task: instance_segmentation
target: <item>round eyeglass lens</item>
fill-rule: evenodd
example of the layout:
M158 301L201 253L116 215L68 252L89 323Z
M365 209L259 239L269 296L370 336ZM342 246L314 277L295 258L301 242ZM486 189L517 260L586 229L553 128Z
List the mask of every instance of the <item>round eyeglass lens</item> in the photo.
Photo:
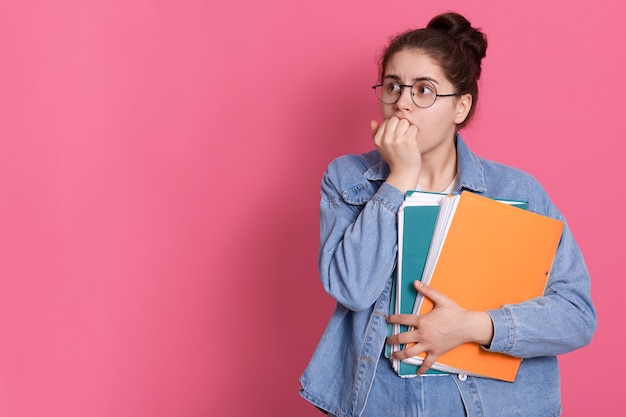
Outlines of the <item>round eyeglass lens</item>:
M411 92L411 96L415 104L420 107L424 108L432 106L436 100L437 94L435 87L430 81L422 80L415 83L412 88Z

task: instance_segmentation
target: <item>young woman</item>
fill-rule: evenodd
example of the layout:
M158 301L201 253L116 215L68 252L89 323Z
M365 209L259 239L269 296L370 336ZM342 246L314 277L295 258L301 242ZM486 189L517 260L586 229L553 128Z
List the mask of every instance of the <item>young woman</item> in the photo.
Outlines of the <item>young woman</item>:
M330 163L322 181L319 267L324 288L338 304L309 365L301 378L301 395L324 412L338 417L435 416L519 416L528 417L557 416L561 414L559 372L556 356L589 344L598 320L590 297L590 284L585 262L566 224L543 298L488 311L467 311L445 295L417 283L415 288L435 303L435 310L425 315L387 315L397 251L397 213L407 189L454 193L466 190L489 197L528 201L530 211L564 220L536 179L517 169L479 158L470 151L457 131L469 122L478 98L478 81L487 46L486 37L459 14L450 13L434 17L426 28L402 33L393 39L382 56L376 94L381 103L383 122L371 124L375 150L362 155L346 155ZM462 375L422 375L441 354L465 342L479 343L487 350L524 358L514 383ZM427 357L415 378L400 378L383 355L385 343L397 344L417 342L412 348L396 353L398 360L424 352ZM412 326L416 329L386 339L388 322Z

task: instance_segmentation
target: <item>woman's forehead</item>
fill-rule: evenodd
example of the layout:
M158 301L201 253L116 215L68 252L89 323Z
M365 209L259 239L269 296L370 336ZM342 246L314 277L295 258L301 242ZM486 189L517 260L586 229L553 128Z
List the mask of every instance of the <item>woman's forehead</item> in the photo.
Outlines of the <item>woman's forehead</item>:
M441 68L438 64L432 57L420 50L410 49L406 49L397 52L388 60L384 69L384 77L391 76L406 81L422 79L430 79L439 82L443 81L445 77Z

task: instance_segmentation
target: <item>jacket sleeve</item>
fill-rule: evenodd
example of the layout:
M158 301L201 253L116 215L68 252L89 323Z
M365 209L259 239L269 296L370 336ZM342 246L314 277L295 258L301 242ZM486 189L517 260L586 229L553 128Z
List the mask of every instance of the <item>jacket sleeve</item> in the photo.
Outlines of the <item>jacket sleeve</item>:
M354 169L344 159L331 163L322 180L320 209L320 236L319 267L321 279L325 290L341 304L353 311L363 310L373 305L382 292L395 267L397 247L397 213L403 198L402 192L394 187L385 183L378 185L365 179L362 173L346 172Z
M506 305L502 308L488 311L494 324L494 337L488 350L499 352L518 357L552 356L569 352L588 344L591 340L597 325L597 318L590 294L590 277L581 252L566 222L550 276L543 296L518 304ZM552 205L550 216L565 220Z

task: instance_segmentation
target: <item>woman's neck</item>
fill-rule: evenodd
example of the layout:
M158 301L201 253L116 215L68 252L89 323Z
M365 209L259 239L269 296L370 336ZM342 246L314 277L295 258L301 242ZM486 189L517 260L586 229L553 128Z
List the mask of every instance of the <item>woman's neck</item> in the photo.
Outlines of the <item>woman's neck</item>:
M440 192L444 190L450 185L457 175L457 161L456 146L454 145L442 155L423 157L421 170L418 182L419 187L426 191L435 192Z

